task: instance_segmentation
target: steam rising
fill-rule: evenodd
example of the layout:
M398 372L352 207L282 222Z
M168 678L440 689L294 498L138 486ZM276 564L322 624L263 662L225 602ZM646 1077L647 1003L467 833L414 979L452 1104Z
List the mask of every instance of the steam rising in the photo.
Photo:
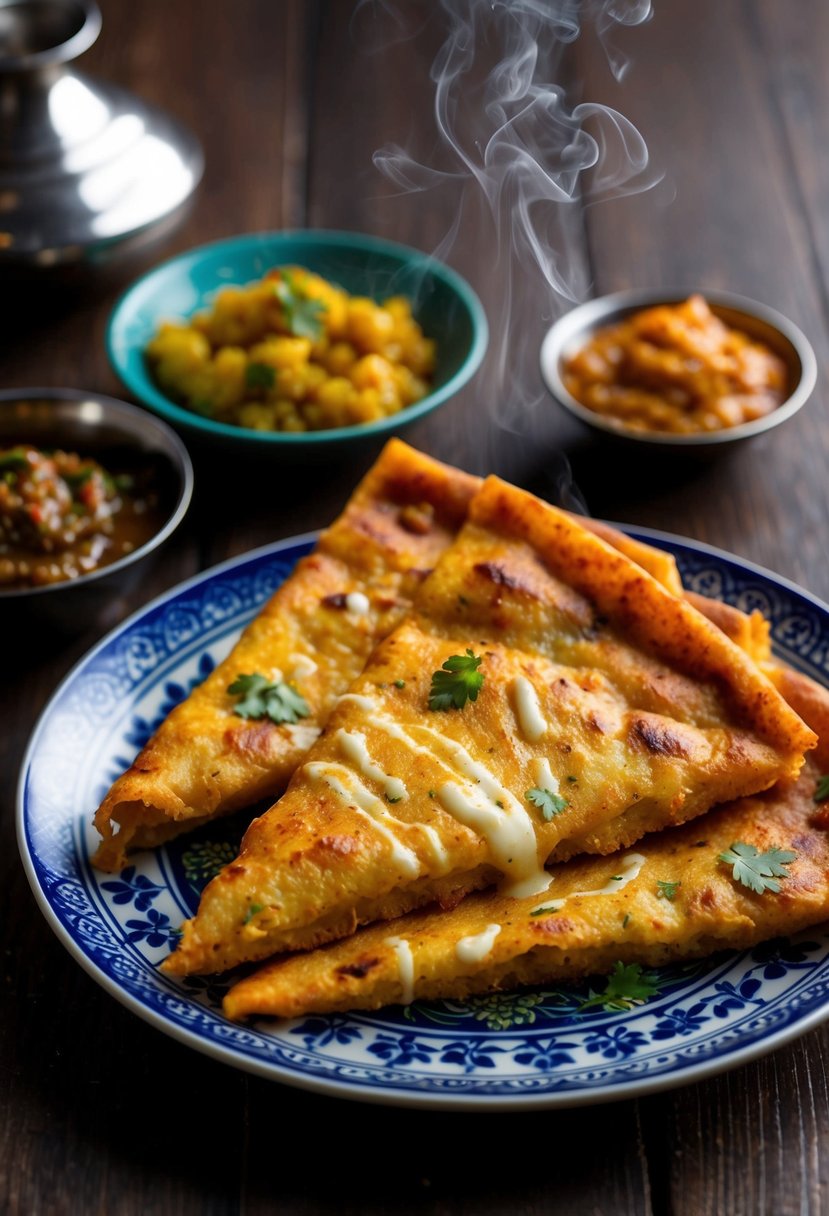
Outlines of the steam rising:
M440 137L439 165L418 162L400 145L385 146L374 154L374 165L402 192L454 191L455 221L434 252L448 261L460 227L469 219L484 234L481 261L487 280L474 283L485 299L492 332L491 350L478 389L485 383L488 408L496 428L537 444L549 441L549 415L537 372L538 350L543 329L571 302L585 298L589 290L583 255L583 206L649 188L658 179L648 172L647 146L632 123L611 107L583 100L571 106L560 82L568 68L567 57L584 26L591 25L604 48L610 70L620 80L629 65L612 40L619 26L638 25L650 16L650 0L440 0L448 33L433 63L434 117ZM539 282L544 288L544 314L529 320L515 306L522 296L537 296ZM397 37L403 37L404 22L400 10L386 1L378 6L394 23ZM494 230L492 239L480 219L480 207ZM499 451L503 451L503 433L495 439Z

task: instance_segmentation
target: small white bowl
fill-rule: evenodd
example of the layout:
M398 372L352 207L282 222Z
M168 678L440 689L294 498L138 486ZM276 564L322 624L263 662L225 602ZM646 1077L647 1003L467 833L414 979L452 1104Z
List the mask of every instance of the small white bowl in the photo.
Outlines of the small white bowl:
M695 291L670 291L651 289L631 289L596 298L571 310L554 323L543 340L540 353L541 374L548 391L559 404L588 427L619 440L658 447L719 449L724 445L757 436L783 423L804 405L813 391L817 376L817 365L813 348L801 330L783 315L765 305L735 294L713 291L701 291L713 313L727 325L763 343L784 361L788 374L787 397L774 411L756 420L710 432L679 434L633 430L584 406L567 390L562 377L562 365L600 329L619 322L638 311L659 305L680 303Z

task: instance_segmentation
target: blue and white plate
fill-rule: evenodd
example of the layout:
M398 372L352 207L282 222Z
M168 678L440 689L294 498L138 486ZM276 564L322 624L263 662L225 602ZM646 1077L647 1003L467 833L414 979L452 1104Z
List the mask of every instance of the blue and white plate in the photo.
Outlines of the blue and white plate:
M365 1014L231 1025L219 1011L224 988L221 978L172 979L158 972L183 920L195 911L201 886L233 855L244 824L226 820L139 857L118 876L95 873L88 861L97 841L91 815L109 786L170 709L227 654L239 632L311 546L313 538L304 537L277 544L222 565L163 596L117 629L81 661L56 692L36 729L24 762L19 791L19 841L25 868L45 916L68 950L107 991L158 1028L209 1055L263 1076L335 1095L400 1105L512 1108L577 1104L629 1097L704 1077L767 1052L815 1025L829 1013L829 931L811 931L798 938L655 972L656 993L644 1003L623 1010L581 1006L591 985L547 988L455 1002L422 1003ZM676 554L687 586L747 610L758 608L770 619L778 654L817 679L829 683L829 609L791 584L710 548L657 533L636 534Z

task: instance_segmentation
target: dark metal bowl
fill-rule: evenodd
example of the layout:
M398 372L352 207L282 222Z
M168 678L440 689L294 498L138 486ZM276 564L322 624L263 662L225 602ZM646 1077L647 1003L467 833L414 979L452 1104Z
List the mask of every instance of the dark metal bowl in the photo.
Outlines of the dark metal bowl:
M41 620L65 634L84 631L105 618L107 610L136 583L158 550L177 528L188 509L193 489L193 469L187 449L172 429L149 413L112 398L81 390L42 388L25 388L0 391L0 448L26 441L37 447L60 448L97 459L106 466L147 456L156 468L164 522L159 530L143 545L111 564L75 579L35 588L0 588L0 624L7 627L14 622Z
M701 291L714 314L727 325L763 343L782 359L787 369L787 395L783 402L769 414L754 421L716 431L686 434L635 431L589 409L572 396L565 386L561 373L563 362L589 341L596 330L618 323L635 312L658 305L678 303L688 298L692 291L669 291L653 289L634 289L599 297L575 308L559 319L546 334L540 350L541 373L548 391L561 406L594 431L623 442L665 449L697 449L713 453L728 445L757 436L783 423L804 405L815 387L817 366L812 346L799 328L780 313L766 306L736 294L713 291Z

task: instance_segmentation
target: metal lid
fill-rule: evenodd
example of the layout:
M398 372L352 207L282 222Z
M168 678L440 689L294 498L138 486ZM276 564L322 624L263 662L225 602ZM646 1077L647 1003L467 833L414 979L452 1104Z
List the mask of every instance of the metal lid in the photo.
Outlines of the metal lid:
M95 0L0 0L0 86L4 99L4 121L0 126L0 266L18 265L43 268L66 263L107 261L130 245L141 244L173 226L200 179L203 168L202 149L192 134L163 112L115 86L91 80L68 65L95 41L102 19Z

